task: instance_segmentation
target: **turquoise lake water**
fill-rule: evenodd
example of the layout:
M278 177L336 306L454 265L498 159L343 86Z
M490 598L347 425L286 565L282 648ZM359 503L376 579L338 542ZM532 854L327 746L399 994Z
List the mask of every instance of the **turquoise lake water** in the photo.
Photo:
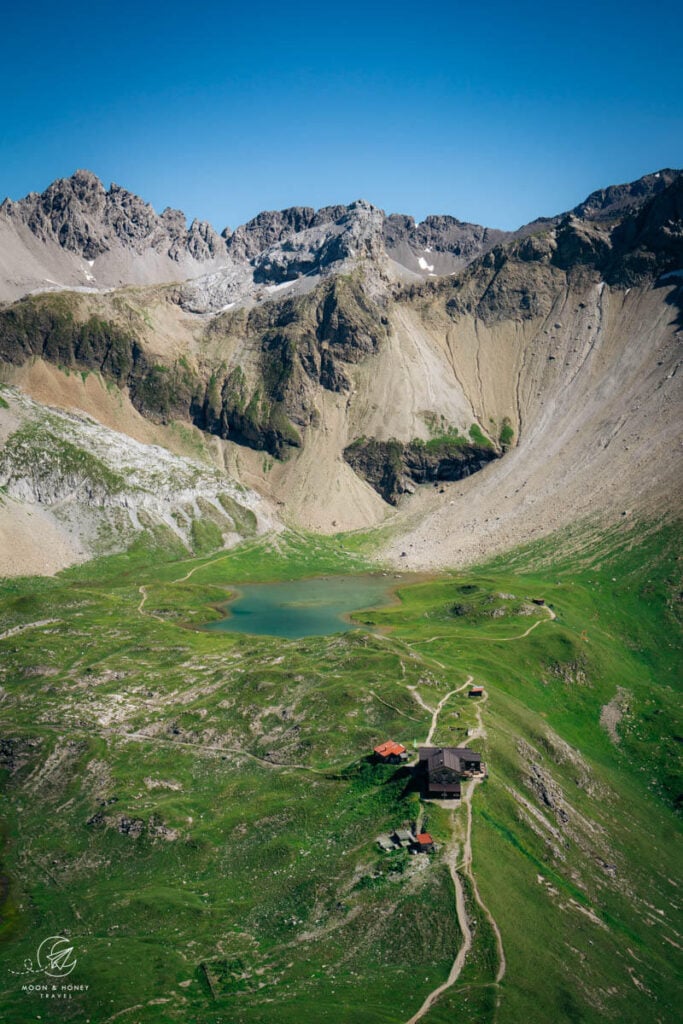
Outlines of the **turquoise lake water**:
M297 639L308 636L326 635L358 628L358 624L347 618L352 612L394 603L393 590L399 581L393 576L342 576L270 583L235 585L237 597L226 606L227 618L208 624L205 628L213 631L232 632Z

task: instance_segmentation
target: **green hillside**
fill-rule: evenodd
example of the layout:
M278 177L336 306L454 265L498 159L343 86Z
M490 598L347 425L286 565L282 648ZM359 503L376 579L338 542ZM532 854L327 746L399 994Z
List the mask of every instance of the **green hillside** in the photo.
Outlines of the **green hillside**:
M430 993L446 980L462 940L448 860L454 856L472 940L462 971L422 1018L427 1024L464 1020L502 1023L674 1021L680 997L676 966L683 930L677 907L681 728L677 688L680 671L680 536L672 527L643 523L604 537L584 532L530 547L478 568L401 585L397 604L357 614L358 630L296 641L204 632L195 627L217 618L233 584L375 570L367 535L318 538L292 532L202 559L184 560L159 532L124 554L73 568L54 578L6 580L0 602L0 766L2 770L2 960L6 970L0 1017L18 1024L43 1019L83 1022L282 1024L401 1024L410 1020ZM449 693L436 719L435 743L473 746L484 755L490 776L471 790L471 875L461 859L467 832L467 803L454 810L421 801L409 767L371 764L371 747L389 737L412 749L427 738L434 708ZM64 933L79 963L63 983L89 987L59 999L21 988L37 982L27 963L43 938ZM431 856L379 852L376 837L421 818L440 848ZM486 690L482 701L467 698L469 676Z

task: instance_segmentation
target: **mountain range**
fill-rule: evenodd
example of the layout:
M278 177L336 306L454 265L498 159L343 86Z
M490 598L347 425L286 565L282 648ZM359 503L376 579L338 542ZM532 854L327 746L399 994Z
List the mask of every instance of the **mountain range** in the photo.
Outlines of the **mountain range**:
M486 550L499 550L585 517L621 515L640 508L666 515L681 497L677 458L683 237L683 174L666 168L634 182L598 190L571 211L504 232L437 215L417 223L359 200L349 205L264 212L233 231L216 229L170 208L161 213L116 184L107 189L85 170L0 208L0 350L5 380L36 401L89 415L135 440L154 438L183 456L195 453L271 504L271 514L326 533L392 522L386 554L415 569L470 560ZM51 547L61 565L92 550L75 523L66 539L50 505L17 464L10 435L0 476L10 500L0 512L8 536L25 548L31 502L52 520ZM87 486L70 503L77 508Z

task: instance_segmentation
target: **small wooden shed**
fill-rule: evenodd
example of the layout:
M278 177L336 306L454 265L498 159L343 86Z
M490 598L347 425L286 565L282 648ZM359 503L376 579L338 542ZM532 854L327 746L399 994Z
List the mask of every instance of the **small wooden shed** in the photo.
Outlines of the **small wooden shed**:
M434 851L434 841L429 833L424 832L417 835L415 843L416 852L423 853L430 853Z

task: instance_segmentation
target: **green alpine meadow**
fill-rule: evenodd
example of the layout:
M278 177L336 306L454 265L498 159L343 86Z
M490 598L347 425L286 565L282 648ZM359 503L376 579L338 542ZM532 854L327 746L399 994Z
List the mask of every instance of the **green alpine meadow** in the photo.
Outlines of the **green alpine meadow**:
M451 850L463 884L470 946L463 971L428 1011L426 1020L445 1021L462 1011L475 1020L638 1020L655 1003L663 1021L676 998L675 950L681 924L677 909L677 770L680 609L677 533L655 524L608 537L566 537L567 557L554 560L542 543L473 569L398 584L398 604L355 612L353 630L296 640L204 630L233 584L363 573L368 537L317 538L293 533L202 559L183 559L159 537L144 536L131 553L87 563L45 581L19 577L4 587L2 605L3 957L13 977L1 1004L7 1020L109 1020L125 1014L138 1021L255 1021L277 1020L406 1021L448 976L462 939L448 863ZM412 753L425 738L438 705L435 742L460 746L474 730L489 773L466 808L422 801L409 767L373 764L370 756L378 737L394 736ZM65 983L77 989L47 1005L23 966L35 958L35 935L67 935L78 962ZM429 856L379 850L375 835L412 823L420 814L439 848ZM466 695L468 678L486 688L481 704ZM471 862L460 861L466 837L471 840Z

